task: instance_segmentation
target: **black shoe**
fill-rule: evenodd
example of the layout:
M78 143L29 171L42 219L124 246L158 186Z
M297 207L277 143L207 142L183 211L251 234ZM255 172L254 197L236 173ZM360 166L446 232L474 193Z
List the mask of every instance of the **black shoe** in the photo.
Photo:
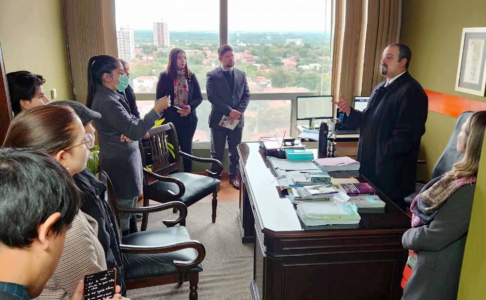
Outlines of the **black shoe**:
M238 179L234 178L230 179L229 183L230 181L230 183L235 189L240 190L240 181Z

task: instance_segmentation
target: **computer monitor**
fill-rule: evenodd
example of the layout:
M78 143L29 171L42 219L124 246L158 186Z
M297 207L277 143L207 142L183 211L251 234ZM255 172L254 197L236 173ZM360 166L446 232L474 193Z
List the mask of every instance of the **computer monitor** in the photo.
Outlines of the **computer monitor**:
M365 110L368 104L369 98L370 97L355 97L354 102L354 108L357 110L361 111L361 112Z
M297 96L297 120L309 120L309 125L311 124L313 119L333 119L333 105L332 101L333 97L332 95L322 95L318 96Z

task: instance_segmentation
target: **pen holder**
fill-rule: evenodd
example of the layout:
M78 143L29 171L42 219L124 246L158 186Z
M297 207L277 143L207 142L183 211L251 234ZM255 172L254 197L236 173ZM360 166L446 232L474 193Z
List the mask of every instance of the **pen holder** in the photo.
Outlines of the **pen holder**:
M336 142L329 142L328 145L328 157L334 157L335 155L336 146Z
M285 159L286 157L286 155L285 150L281 149L272 150L274 149L271 150L266 152L265 154L268 156L279 158Z
M284 159L286 158L286 154L285 150L281 149L280 149L276 151L276 155L275 157L279 158Z

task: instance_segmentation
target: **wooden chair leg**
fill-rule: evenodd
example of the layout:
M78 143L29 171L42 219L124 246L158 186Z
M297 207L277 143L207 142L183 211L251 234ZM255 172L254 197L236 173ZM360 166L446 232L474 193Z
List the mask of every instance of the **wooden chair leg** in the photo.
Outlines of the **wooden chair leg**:
M198 279L199 281L198 275L200 274L196 273L190 276L190 278L189 283L190 281L190 289L189 300L198 300L198 291L197 293L198 285Z
M216 219L217 203L217 191L215 191L214 193L213 191L212 208L212 223L215 223Z
M149 214L148 213L144 213L143 212L142 217L141 231L145 231L147 229L148 223ZM149 199L145 197L145 193L143 196L143 205L144 207L148 207L149 205Z

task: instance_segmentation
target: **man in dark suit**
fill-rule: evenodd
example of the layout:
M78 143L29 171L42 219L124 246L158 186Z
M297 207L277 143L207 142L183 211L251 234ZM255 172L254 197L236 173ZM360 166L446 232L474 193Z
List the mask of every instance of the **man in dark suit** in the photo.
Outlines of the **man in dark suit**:
M234 188L239 189L240 184L237 178L238 156L236 147L241 142L244 123L244 113L250 101L250 94L245 73L242 71L234 68L234 60L232 47L228 45L223 45L218 49L219 59L221 66L207 73L207 92L208 100L212 103L212 108L209 119L209 126L211 130L211 153L212 157L222 162L226 140L228 141L229 155L229 172L230 182ZM230 123L239 120L238 126L233 130L220 126L219 124L223 116L227 116Z
M124 94L130 108L130 110L131 114L135 116L136 118L140 119L140 115L136 101L136 97L133 88L129 85L128 85L123 94ZM130 65L124 60L120 59L121 64L122 63L124 70L125 74L129 77L130 77Z
M361 164L360 172L404 210L406 209L404 198L415 191L416 169L421 137L425 132L425 126L428 110L428 98L420 84L409 74L408 69L411 58L411 52L408 46L398 43L389 45L384 51L381 63L381 73L387 80L376 86L371 95L367 108L362 113L349 106L342 95L337 103L340 110L349 115L345 126L360 127L360 137L357 157Z

